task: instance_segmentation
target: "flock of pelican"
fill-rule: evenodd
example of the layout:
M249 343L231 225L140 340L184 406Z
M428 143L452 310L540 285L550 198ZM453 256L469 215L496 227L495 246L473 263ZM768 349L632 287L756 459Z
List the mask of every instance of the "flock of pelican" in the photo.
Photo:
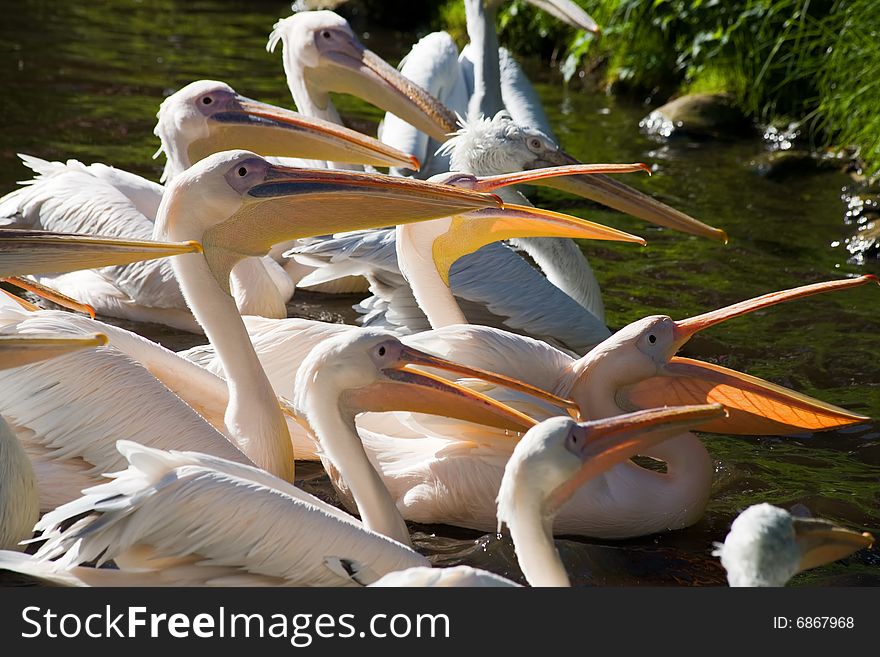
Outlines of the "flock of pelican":
M699 521L709 501L714 462L694 431L775 436L847 426L867 418L746 374L675 354L700 330L776 304L877 282L869 276L819 283L765 295L689 318L646 317L611 333L596 278L574 239L645 243L642 238L572 216L532 207L517 185L551 185L671 229L726 242L726 235L607 176L645 170L641 164L583 164L559 148L535 92L510 53L498 47L495 0L465 0L470 43L460 53L445 31L419 40L397 70L362 45L345 19L329 11L301 11L274 24L267 49L282 47L284 71L297 113L248 98L223 82L200 79L162 101L155 132L166 161L161 185L108 165L21 158L38 175L0 200L0 277L86 314L40 308L6 291L0 302L0 567L61 584L82 586L251 585L508 586L512 581L468 567L436 569L412 547L406 520L510 532L524 576L532 586L567 586L570 581L552 540L555 533L619 539L682 528ZM743 513L718 551L732 585L782 585L794 574L870 546L871 536L760 504ZM360 327L286 317L286 303L298 287L362 293ZM95 317L94 313L205 334L208 344L178 353ZM376 139L343 127L329 93L351 93L388 112ZM321 461L347 510L330 505L294 486L295 460ZM578 28L597 31L596 23L570 0L529 1ZM636 464L635 455L662 461L661 471Z

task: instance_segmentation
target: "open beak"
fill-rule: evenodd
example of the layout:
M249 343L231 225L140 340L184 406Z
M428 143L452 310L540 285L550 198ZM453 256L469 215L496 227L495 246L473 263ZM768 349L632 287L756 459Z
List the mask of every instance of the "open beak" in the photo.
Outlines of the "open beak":
M536 424L535 420L486 396L430 374L403 369L383 369L385 379L378 383L348 391L343 396L342 403L348 408L363 412L407 411L454 418L482 425L519 433L524 432Z
M482 208L502 206L501 200L493 195L418 180L347 171L302 169L270 165L265 178L243 193L240 209L225 221L206 230L203 237L206 259L216 279L225 290L229 291L229 271L243 257L265 255L274 244L289 240L338 232L368 229L446 217Z
M159 242L148 240L125 240L107 237L24 230L0 229L0 277L32 274L65 273L78 270L125 264L189 253L201 253L201 246L196 242Z
M59 337L58 335L49 333L41 334L33 333L25 335L0 335L0 369L7 369L27 365L84 349L102 346L108 343L107 335L97 333L92 335Z
M646 244L644 239L606 226L568 215L527 206L506 204L504 208L487 208L452 217L449 229L435 240L432 247L434 263L444 282L449 286L449 270L455 261L487 244L508 239L531 237L557 237L615 241Z
M408 346L404 346L401 351L400 362L401 367L412 366L428 367L458 375L459 377L479 379L485 382L498 385L526 394L555 406L566 411L571 410L579 414L579 408L575 401L559 397L542 389L512 378L485 370L460 364Z
M545 510L552 515L587 481L666 440L714 419L726 417L725 408L718 404L679 406L651 409L577 424L571 441L565 447L581 460L582 465L573 476L548 495Z
M660 374L618 391L618 402L628 408L645 408L667 404L722 403L728 409L728 417L699 426L701 431L748 435L787 435L801 431L822 431L867 421L871 419L755 377L716 365L682 357L670 357ZM768 294L674 323L675 351L697 332L738 316L784 302L820 293L851 288L878 281L875 276L868 275L856 278L820 283Z
M188 149L190 160L196 162L213 153L233 149L246 149L265 156L292 157L385 167L403 167L418 170L420 164L414 156L402 152L366 135L322 119L310 118L295 112L237 95L228 109L211 115L208 119L209 135L192 143Z
M802 555L798 568L798 572L827 564L846 557L862 549L870 548L875 540L869 532L859 532L847 529L823 519L803 518L793 518L793 524L796 543Z
M19 288L30 292L44 299L52 302L70 310L87 314L93 319L95 318L95 311L93 307L87 304L82 303L53 289L32 280L20 277L8 277L0 279Z
M452 362L408 346L402 346L399 355L393 365L382 370L383 380L368 386L346 391L344 403L346 407L362 412L408 411L448 417L515 432L524 432L536 424L534 419L487 396L430 373L410 368L426 367L503 386L527 394L565 410L578 408L575 403L511 378Z
M536 178L533 183L561 190L591 200L629 215L664 227L726 243L728 238L724 231L701 222L639 191L605 175L566 175ZM537 160L534 168L555 167L566 167L580 164L576 159L560 150L550 161Z
M576 3L572 0L527 0L527 2L553 16L559 20L575 28L596 34L600 34L600 29L596 22Z
M390 112L441 143L446 141L458 128L456 117L444 104L407 78L377 55L363 47L358 41L350 41L345 48L322 54L322 60L326 66L318 69L305 68L305 77L308 85L327 91L354 95L377 107Z

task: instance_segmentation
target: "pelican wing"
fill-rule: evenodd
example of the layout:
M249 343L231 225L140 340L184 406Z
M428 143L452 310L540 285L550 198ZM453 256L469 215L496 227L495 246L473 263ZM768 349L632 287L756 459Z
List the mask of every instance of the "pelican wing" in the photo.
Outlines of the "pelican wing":
M84 317L53 311L25 313L4 308L0 317L5 323L2 333L47 332L79 335L100 332L110 336L110 346L81 352L0 373L0 410L33 459L40 486L41 508L47 509L76 497L83 486L95 483L104 473L119 469L125 463L115 448L115 441L123 437L156 447L197 449L245 463L247 458L209 422L159 380L147 366L160 373L180 390L186 388L190 399L222 426L225 397L215 392L225 388L223 382L173 354L133 334ZM191 372L170 371L176 360ZM203 394L211 385L210 377L216 380L213 396ZM134 360L131 351L147 364Z
M458 50L452 38L445 32L436 32L427 35L417 42L401 62L399 67L402 74L439 100L451 110L462 116L466 116L468 96L458 58ZM421 179L448 170L448 156L440 156L435 153L439 145L425 134L391 113L386 113L379 136L384 143L416 156L423 165L418 175Z
M38 525L49 539L34 558L42 561L63 555L56 565L61 569L85 562L115 560L122 568L164 572L177 567L186 582L208 585L251 584L310 585L351 585L359 583L327 565L328 557L338 563L357 562L360 573L375 573L377 577L398 569L427 565L427 561L409 548L363 528L359 521L259 469L192 452L168 452L122 441L119 446L130 466L111 481L86 491L85 496L46 515ZM69 521L83 514L87 516L67 527Z

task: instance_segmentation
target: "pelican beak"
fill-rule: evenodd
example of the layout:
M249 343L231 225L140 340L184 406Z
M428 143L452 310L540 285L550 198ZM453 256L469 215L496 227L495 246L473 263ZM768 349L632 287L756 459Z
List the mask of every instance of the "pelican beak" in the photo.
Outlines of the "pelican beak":
M523 171L483 177L471 177L469 181L466 173L458 183L478 191L493 191L506 186L518 184L540 184L548 179L581 175L612 174L643 172L650 174L650 169L645 163L619 164L583 164L578 163L527 169ZM450 184L456 179L450 177Z
M191 161L196 162L213 153L233 149L246 149L265 156L293 157L385 167L396 166L418 170L420 164L416 158L384 144L377 140L355 131L322 119L310 118L295 112L236 95L227 108L208 117L209 135L190 144L188 152Z
M347 408L362 412L407 411L452 418L518 433L525 432L537 423L532 418L487 396L431 374L393 366L382 370L383 380L367 386L346 391L341 398L341 403Z
M243 192L241 204L237 212L223 222L206 230L203 237L206 259L216 279L223 289L229 292L229 274L233 266L244 257L265 255L274 244L289 240L344 231L368 229L440 218L486 207L502 206L501 200L493 195L418 180L347 171L315 170L269 165L264 178Z
M0 336L0 369L7 369L27 365L84 349L105 346L108 342L107 335L96 333L91 335L59 337L55 334L35 334L4 335Z
M658 376L652 377L618 391L617 400L627 408L643 408L661 405L715 402L724 404L728 411L728 418L701 425L701 431L748 435L787 435L800 431L822 431L867 421L869 418L826 403L758 378L716 365L679 357L670 357L668 363L662 367ZM765 295L675 323L673 353L697 332L738 316L784 302L820 293L851 288L878 281L875 276L868 275L855 278L814 284Z
M600 34L600 29L596 22L576 3L572 0L527 0L527 2L549 14L561 21L575 28L596 34Z
M557 177L540 178L535 183L583 197L637 218L668 228L726 243L728 239L724 231L701 222L635 189L604 175L565 175ZM549 161L541 160L534 161L534 168L567 166L580 164L576 159L559 150Z
M148 240L124 240L106 237L36 231L0 229L0 277L30 274L65 273L77 270L128 264L135 262L184 254L201 252L201 246L196 242L159 242Z
M18 277L9 277L0 279L5 282L10 283L21 289L28 291L40 297L73 311L88 314L92 320L95 318L95 311L92 306L80 302L51 288L29 279Z
M409 346L404 346L400 352L399 363L400 367L415 366L427 367L454 374L460 377L477 379L528 395L557 407L565 411L572 411L579 415L580 410L576 402L555 395L544 390L513 378L478 368L459 364Z
M801 553L801 558L798 569L799 572L827 564L846 557L862 549L866 549L872 546L874 539L870 533L853 531L842 527L823 519L803 518L793 518L793 524L796 543Z
M529 237L560 237L637 243L643 246L647 243L642 238L599 224L560 213L524 206L506 204L504 208L487 208L452 217L449 229L434 240L432 250L434 263L444 282L449 286L449 270L456 260L488 244L507 239Z
M304 73L308 86L324 91L351 94L393 114L442 143L458 128L455 115L438 100L407 78L377 55L364 47L356 39L352 39L339 48L322 53L322 60L330 70L306 68Z
M712 420L725 417L726 413L724 407L718 404L679 406L651 409L578 424L564 447L583 463L571 478L551 492L545 503L546 512L551 516L587 481L607 471L616 465L633 457L668 439Z

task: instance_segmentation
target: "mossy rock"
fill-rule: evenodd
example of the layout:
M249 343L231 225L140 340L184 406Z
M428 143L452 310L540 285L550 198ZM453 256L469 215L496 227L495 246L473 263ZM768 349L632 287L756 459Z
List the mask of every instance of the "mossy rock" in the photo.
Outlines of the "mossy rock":
M669 102L655 110L640 122L640 126L648 133L667 138L677 136L685 136L706 139L731 138L752 136L754 132L752 124L734 102L731 95L720 93L697 93L683 96Z
M844 160L831 156L827 156L810 151L798 149L792 149L763 153L750 162L751 168L761 176L774 180L782 180L797 176L813 174L825 171L843 171L848 163Z

